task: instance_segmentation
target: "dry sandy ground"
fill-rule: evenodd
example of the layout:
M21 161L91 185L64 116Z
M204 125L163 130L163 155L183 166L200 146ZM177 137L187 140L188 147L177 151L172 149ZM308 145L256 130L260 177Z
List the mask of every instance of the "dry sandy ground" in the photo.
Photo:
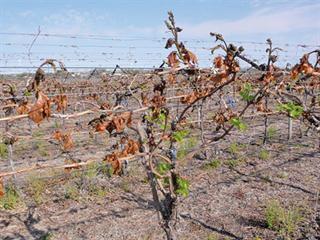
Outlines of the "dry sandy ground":
M261 149L261 128L245 133L235 133L233 138L219 142L215 149L216 155L204 160L200 160L189 155L181 159L180 171L191 183L190 196L180 199L179 210L179 219L175 226L180 239L281 239L279 233L267 228L264 214L267 203L271 200L277 199L286 208L299 207L304 218L297 224L297 228L291 236L291 239L320 239L320 208L319 204L320 162L320 150L314 147L319 143L316 134L311 137L304 136L300 138L296 133L290 143L286 139L285 130L278 132L265 148L269 153L268 159L259 159L259 153ZM44 203L37 205L28 200L21 208L9 211L1 210L0 219L0 239L159 239L165 239L164 233L159 227L150 192L142 167L138 163L130 166L128 176L107 178L99 175L93 180L107 188L107 194L103 197L92 197L84 196L77 200L65 199L63 192L63 184L56 184L46 190ZM207 163L214 158L221 161L221 166L214 168L208 167ZM233 153L229 150L230 142L236 141L240 147ZM235 165L231 166L230 159L238 159ZM208 156L214 149L207 149Z

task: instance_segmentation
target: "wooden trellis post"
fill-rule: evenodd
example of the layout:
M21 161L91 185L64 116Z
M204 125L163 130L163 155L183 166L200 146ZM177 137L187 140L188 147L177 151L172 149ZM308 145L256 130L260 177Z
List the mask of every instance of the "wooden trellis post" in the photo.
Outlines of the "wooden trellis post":
M291 140L292 138L292 130L293 124L292 119L289 115L288 120L288 140Z
M8 144L7 146L8 150L8 156L10 164L11 169L14 173L15 170L13 159L13 146L12 144ZM13 174L13 176L15 184L16 184L16 176L17 175Z

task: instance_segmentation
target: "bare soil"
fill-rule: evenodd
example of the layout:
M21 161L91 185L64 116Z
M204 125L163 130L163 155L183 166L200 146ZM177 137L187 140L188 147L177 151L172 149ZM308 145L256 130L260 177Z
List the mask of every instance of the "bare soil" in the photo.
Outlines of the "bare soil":
M208 148L200 148L199 131L196 125L189 138L197 141L185 150L181 144L181 153L178 163L179 171L191 184L189 197L180 197L178 210L179 215L176 227L178 239L264 239L320 239L320 208L319 204L320 180L320 169L319 134L312 130L306 136L304 127L300 135L300 122L295 119L292 139L287 141L287 119L284 115L269 117L269 128L274 129L267 144L262 145L264 117L247 117L248 130L242 132L235 130L225 139ZM19 175L16 180L21 197L21 203L13 210L0 210L0 239L127 239L165 239L165 235L159 225L150 190L143 167L139 161L129 162L127 173L122 176L110 176L102 171L90 176L87 168L74 173L54 172L49 170L37 171L31 175L38 177L45 183L45 187L41 192L41 201L37 202L32 194L30 175L26 174ZM39 163L62 163L71 156L80 161L91 159L101 160L111 149L117 138L104 134L98 134L93 138L88 135L87 122L96 116L89 115L63 122L59 120L45 121L39 128L25 119L10 124L10 131L20 136L20 140L14 145L13 160L17 169ZM286 209L299 208L303 220L296 223L294 232L284 238L281 232L268 228L265 215L266 205L275 199ZM53 131L60 125L74 130L75 148L67 153L62 153L58 145L49 139ZM8 159L3 157L0 161L0 172L11 171ZM66 195L69 186L77 187L76 196L71 198ZM212 136L212 130L209 125L205 127L205 136ZM93 186L103 187L104 192L90 191ZM78 111L87 109L85 105L78 105ZM218 166L209 165L213 161L219 162Z

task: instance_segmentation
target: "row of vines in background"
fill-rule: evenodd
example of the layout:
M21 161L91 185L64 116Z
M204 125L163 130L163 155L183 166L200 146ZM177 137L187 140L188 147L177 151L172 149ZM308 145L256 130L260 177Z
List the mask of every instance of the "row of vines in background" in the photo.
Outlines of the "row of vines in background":
M91 81L91 77L97 73L93 71L84 82L68 82L70 74L62 62L52 59L46 60L37 70L33 79L20 88L12 84L4 83L2 87L1 106L4 115L0 120L4 125L5 130L2 135L2 141L11 155L13 146L18 142L24 140L11 131L11 123L28 118L30 124L40 126L48 121L62 120L61 128L51 133L48 139L56 141L62 152L67 153L75 146L73 136L74 130L67 121L99 114L88 121L84 130L86 134L94 137L98 134L106 134L116 142L106 152L105 157L99 160L115 175L123 175L125 166L133 160L137 160L145 169L161 228L165 231L167 239L176 239L175 225L177 221L179 200L189 194L190 179L184 178L178 169L177 155L181 141L193 133L198 133L201 148L207 148L234 133L234 130L243 131L249 128L244 119L249 115L258 115L264 117L264 129L263 144L268 144L269 115L282 115L288 118L289 139L292 135L292 120L297 119L315 134L319 134L320 128L319 100L320 76L320 49L302 55L300 62L290 69L277 68L277 53L282 50L274 45L270 38L266 40L267 63L259 64L244 56L244 47L228 43L222 34L210 33L215 43L211 50L213 57L213 68L202 69L197 66L197 56L180 40L179 33L184 30L177 26L173 14L169 12L165 25L172 35L165 44L165 49L171 49L166 62L153 71L143 73L139 72L129 72L117 66L113 73L101 73L99 82ZM37 164L16 170L10 156L12 171L0 173L0 198L6 195L3 179L23 173L46 168L59 168L71 172L93 162L89 160L82 162L75 161L69 152L69 162L61 164ZM53 74L46 74L43 67L49 65L53 70ZM245 62L251 66L245 69L240 69L240 60ZM210 130L210 135L204 134Z

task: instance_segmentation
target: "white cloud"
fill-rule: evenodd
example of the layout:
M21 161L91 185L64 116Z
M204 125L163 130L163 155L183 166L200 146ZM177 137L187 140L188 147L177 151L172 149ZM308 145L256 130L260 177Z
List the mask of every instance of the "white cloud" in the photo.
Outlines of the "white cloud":
M241 19L233 20L215 20L207 21L197 24L180 24L185 28L184 35L188 37L193 37L197 38L202 37L207 37L210 32L218 32L230 36L235 36L253 34L269 33L270 34L285 33L294 32L300 30L320 29L320 23L318 13L320 10L320 4L315 4L311 5L300 6L281 8L266 8L255 11L254 13Z
M164 31L160 30L159 26L153 27L141 27L133 25L128 25L120 28L118 27L112 27L107 23L111 20L111 15L107 13L103 13L103 14L92 11L80 11L73 9L69 9L54 13L50 15L43 17L43 24L41 24L41 28L45 34L45 32L61 34L67 33L70 34L95 34L99 35L120 36L145 36L158 35Z
M44 21L47 23L58 25L63 24L67 24L65 23L72 24L83 24L85 21L85 15L88 13L84 13L82 14L78 11L71 9L58 13L54 13L50 15L44 17Z
M98 14L93 11L79 11L75 9L67 9L47 15L43 17L43 23L41 24L42 28L47 32L56 33L66 33L73 34L86 33L90 33L93 28L97 22L107 22L110 17L108 13Z
M30 10L25 10L27 11L23 11L18 14L19 16L24 17L31 17L35 15L34 12L33 12Z

